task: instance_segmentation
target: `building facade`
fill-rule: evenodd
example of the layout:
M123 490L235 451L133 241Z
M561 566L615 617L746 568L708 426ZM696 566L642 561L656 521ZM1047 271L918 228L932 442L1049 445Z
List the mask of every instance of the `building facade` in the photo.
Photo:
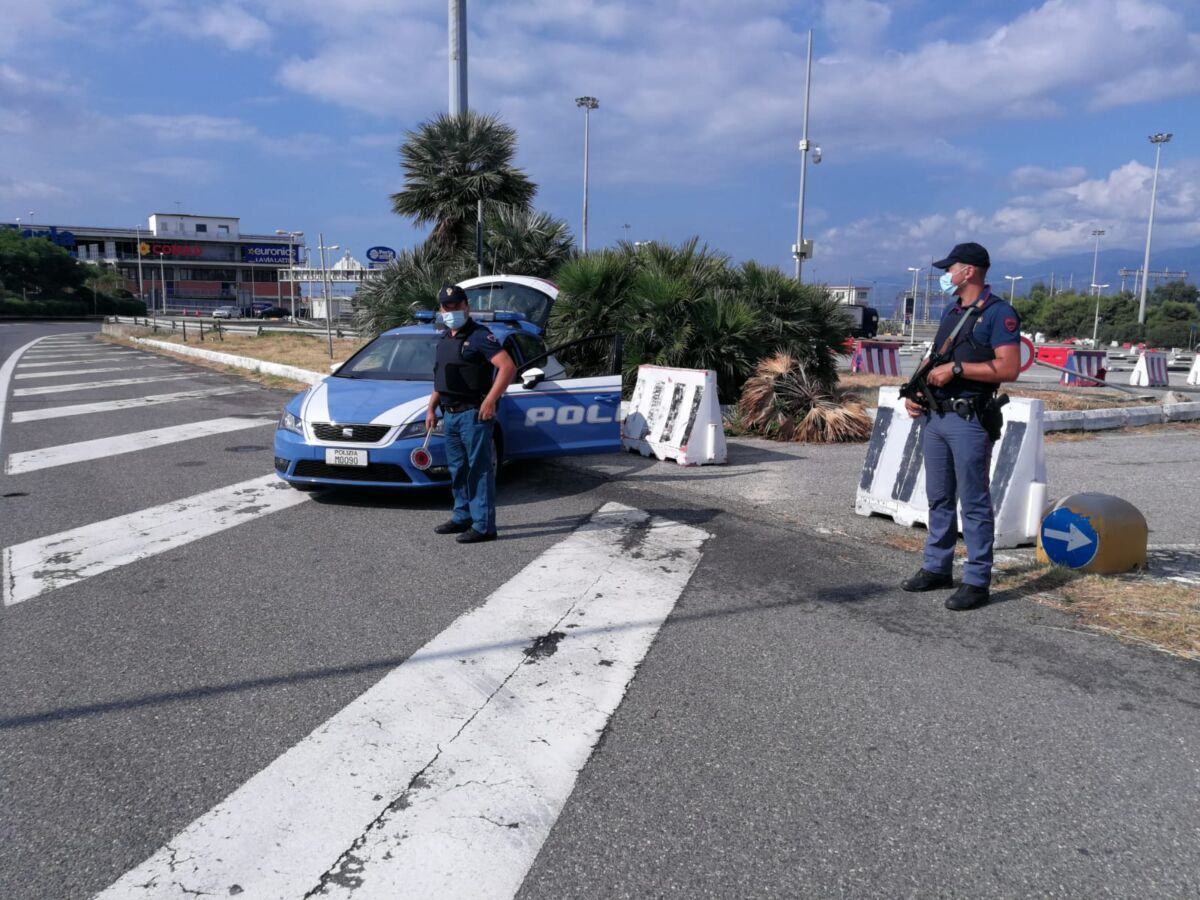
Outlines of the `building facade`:
M290 309L293 297L298 308L304 300L297 284L280 278L279 271L302 262L303 238L240 232L240 218L183 214L152 213L145 228L122 228L87 226L21 226L23 236L45 238L69 251L82 262L113 267L124 277L127 289L156 310L208 312L219 306L237 306L243 310L277 304Z
M868 306L870 298L870 286L857 286L852 285L829 285L827 289L831 297L841 305L851 305Z

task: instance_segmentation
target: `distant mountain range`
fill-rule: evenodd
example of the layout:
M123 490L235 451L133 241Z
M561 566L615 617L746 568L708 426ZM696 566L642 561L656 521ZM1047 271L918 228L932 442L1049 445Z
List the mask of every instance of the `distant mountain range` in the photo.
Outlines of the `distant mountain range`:
M1056 286L1064 289L1073 284L1074 288L1085 290L1090 282L1093 256L1090 252L1055 257L1033 262L1016 263L999 259L993 261L990 280L995 288L1009 288L1004 275L1023 275L1017 286L1016 296L1026 294L1031 286L1040 282L1049 284L1052 272ZM1097 283L1110 285L1106 293L1118 291L1121 283L1120 269L1137 270L1142 264L1144 248L1106 249L1102 244L1097 267ZM1200 246L1171 249L1152 249L1151 271L1187 271L1187 281L1200 283ZM886 315L890 315L900 294L911 289L911 277L891 274L854 280L856 284L874 283L872 305ZM922 272L918 286L918 296L924 298L926 272ZM1132 290L1133 277L1126 277L1126 288ZM935 283L930 293L936 293L937 288Z

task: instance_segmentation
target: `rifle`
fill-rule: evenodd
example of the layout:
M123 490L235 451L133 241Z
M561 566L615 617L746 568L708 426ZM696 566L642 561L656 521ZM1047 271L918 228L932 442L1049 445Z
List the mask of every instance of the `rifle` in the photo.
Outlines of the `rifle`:
M899 395L928 410L932 408L934 398L927 380L930 372L935 368L951 361L957 337L970 321L982 311L982 304L977 300L966 312L940 347L931 347L930 353L922 362L914 373L899 389Z

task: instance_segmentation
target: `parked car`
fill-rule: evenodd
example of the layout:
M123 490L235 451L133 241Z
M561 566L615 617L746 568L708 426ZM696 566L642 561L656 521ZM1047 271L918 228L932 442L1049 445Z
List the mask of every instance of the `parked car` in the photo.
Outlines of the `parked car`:
M212 315L213 318L235 319L241 317L241 310L233 306L221 306L213 310Z
M265 319L282 319L290 316L290 312L286 308L275 306L271 306L264 309L257 310L253 313L257 317Z

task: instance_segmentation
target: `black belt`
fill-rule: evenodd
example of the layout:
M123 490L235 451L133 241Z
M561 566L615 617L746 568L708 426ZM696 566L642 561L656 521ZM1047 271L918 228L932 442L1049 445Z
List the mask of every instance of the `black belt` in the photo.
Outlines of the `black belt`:
M457 413L464 412L468 410L475 410L479 408L478 404L464 403L452 404L440 403L442 410L446 413Z
M945 400L931 399L930 407L932 411L944 414L953 413L966 417L970 415L978 416L980 408L991 400L992 396L983 395L968 397L952 398Z

